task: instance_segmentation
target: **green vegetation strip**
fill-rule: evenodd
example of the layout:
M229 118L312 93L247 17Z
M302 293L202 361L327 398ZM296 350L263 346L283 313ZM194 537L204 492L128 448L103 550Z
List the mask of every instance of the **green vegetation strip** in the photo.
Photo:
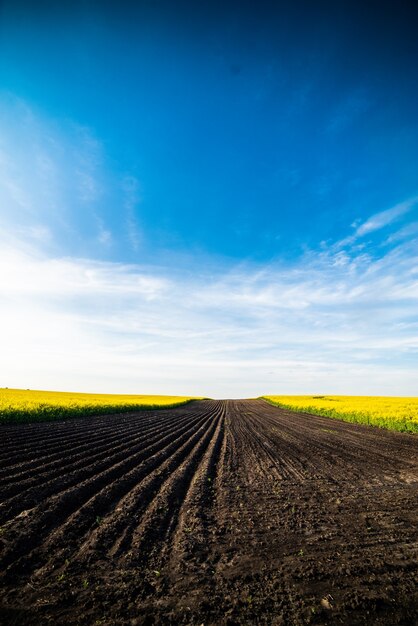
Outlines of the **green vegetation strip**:
M166 409L178 407L187 404L193 400L186 400L181 402L162 405L155 404L125 405L88 406L76 407L59 407L51 405L39 405L36 409L28 410L11 409L7 410L3 409L0 413L0 423L27 422L38 422L59 420L76 417L85 417L91 415L100 415L124 413L145 410Z
M0 389L0 423L18 423L52 421L76 417L84 417L90 415L102 415L133 412L145 410L165 409L177 407L202 398L178 396L168 396L101 394L96 394L10 389Z
M411 410L405 401L405 411L400 411L398 405L392 416L390 410L385 411L377 407L373 407L372 397L365 397L368 410L357 410L351 411L344 408L344 400L341 401L341 406L338 406L339 398L345 398L349 399L349 397L341 397L317 396L305 397L303 402L294 401L283 401L273 396L261 396L262 399L275 406L299 413L301 412L324 417L383 428L401 432L418 433L418 422L415 407ZM328 407L315 405L315 399L328 400L330 404L336 402L336 407L332 406ZM313 402L309 403L308 398L312 398ZM398 402L402 398L396 398Z

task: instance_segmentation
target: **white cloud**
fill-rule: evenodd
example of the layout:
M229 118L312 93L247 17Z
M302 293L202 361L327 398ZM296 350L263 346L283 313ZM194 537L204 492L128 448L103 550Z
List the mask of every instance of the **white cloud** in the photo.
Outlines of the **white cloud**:
M398 204L391 208L380 212L373 215L364 223L357 227L355 234L356 237L360 237L372 232L380 229L392 223L411 210L418 202L418 197L414 197Z
M104 250L113 248L116 240L100 208L106 191L103 149L88 129L72 125L64 132L36 117L24 103L17 103L19 124L7 117L11 111L2 109L3 131L0 136L0 340L0 386L149 393L153 392L221 396L251 396L267 393L329 392L358 393L415 394L418 353L418 249L409 238L416 232L405 227L392 236L398 246L375 260L360 237L394 223L418 203L416 197L372 216L362 224L355 222L353 235L309 253L293 264L205 266L190 258L189 269L180 271L173 256L171 267L152 267L65 256L59 245L53 246L58 226L71 238L77 234L73 201L75 197L91 220L91 241ZM136 215L141 202L141 182L128 174L113 183L120 195L112 210L121 208L122 227L133 251L139 253L143 237Z
M408 238L412 236L418 236L418 221L415 221L408 224L391 234L387 239L387 244L392 244Z
M418 298L418 254L401 246L377 261L365 257L361 264L347 258L343 264L336 263L333 251L312 254L292 267L238 267L214 271L196 267L193 274L153 268L72 258L51 258L30 245L7 247L3 242L0 255L0 340L2 347L0 385L124 392L192 393L221 397L246 397L266 393L319 392L416 394L416 370L418 355L418 328L416 321Z

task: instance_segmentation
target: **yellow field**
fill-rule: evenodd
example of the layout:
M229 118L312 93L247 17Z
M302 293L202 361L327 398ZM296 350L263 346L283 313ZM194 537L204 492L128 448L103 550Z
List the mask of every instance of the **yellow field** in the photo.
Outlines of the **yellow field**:
M275 405L295 410L341 419L347 421L363 423L401 431L418 432L418 397L344 396L263 396L264 399Z
M198 398L175 396L129 395L77 393L66 392L38 391L2 388L0 392L0 422L21 421L41 421L93 414L118 413L131 410L162 408L167 408L181 405Z

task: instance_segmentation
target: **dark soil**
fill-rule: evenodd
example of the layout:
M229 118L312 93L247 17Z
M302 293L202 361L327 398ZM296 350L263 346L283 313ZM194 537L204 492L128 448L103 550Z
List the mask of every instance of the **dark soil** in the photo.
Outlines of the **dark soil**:
M181 408L35 424L5 425L0 428L0 536L1 560L0 623L6 625L61 625L220 624L263 624L296 626L308 624L418 626L418 437L282 410L260 400L195 402Z

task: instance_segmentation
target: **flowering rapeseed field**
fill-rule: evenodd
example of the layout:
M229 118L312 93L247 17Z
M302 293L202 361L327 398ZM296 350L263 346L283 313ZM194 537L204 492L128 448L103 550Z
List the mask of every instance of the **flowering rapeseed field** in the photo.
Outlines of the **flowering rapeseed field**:
M2 388L0 392L0 423L12 422L47 421L69 417L115 413L142 409L169 408L183 404L197 398L177 396L125 395L38 391Z
M418 432L418 397L336 396L321 396L268 396L262 397L272 404L293 410L306 412L353 422L363 423L388 428L399 431Z

